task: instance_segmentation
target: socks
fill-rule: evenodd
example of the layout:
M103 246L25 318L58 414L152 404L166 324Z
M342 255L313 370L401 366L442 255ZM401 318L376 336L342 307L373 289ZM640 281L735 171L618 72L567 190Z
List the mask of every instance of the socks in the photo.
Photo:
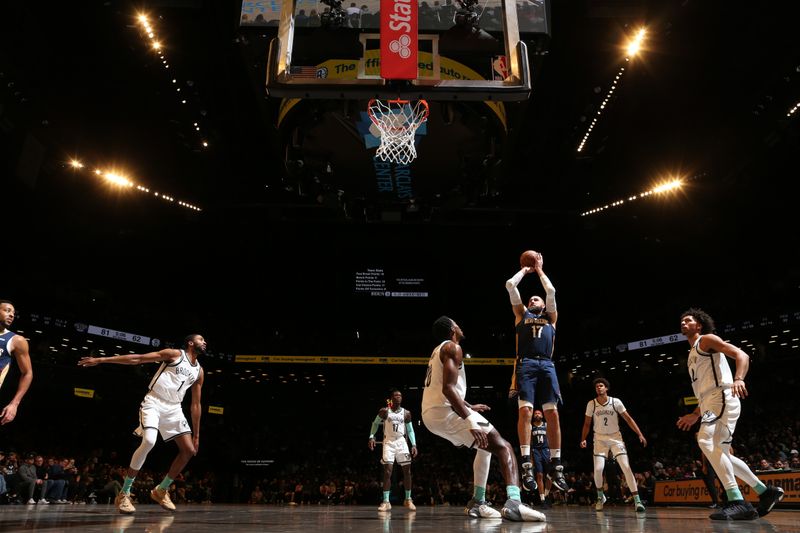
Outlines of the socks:
M157 487L163 490L168 490L173 480L173 479L167 476L165 476L161 483Z
M602 490L597 490L597 494L598 500L602 500L602 499L604 495L604 491Z
M411 490L405 490L405 499L407 500L411 500Z
M759 496L765 492L767 488L763 483L763 482L759 481L757 485L753 487L755 491Z
M121 492L128 494L130 494L131 489L133 481L135 480L135 477L131 478L132 477L125 476L123 486L121 490Z
M737 488L731 489L727 489L726 492L726 496L727 494L728 501L735 501L742 500L744 499L740 491L737 486Z
M530 460L530 445L520 445L520 452L522 459L523 457L523 462L529 462ZM527 461L525 461L526 456L527 457Z
M509 499L519 501L521 500L520 495L520 487L512 485L508 485L506 488L506 492Z
M474 488L473 499L478 502L486 500L485 499L486 489L485 487L481 487L475 486Z
M385 502L389 502L389 499L390 491L383 491L383 501Z
M640 496L637 494L635 495L634 496L634 501L636 504L640 504L641 502Z

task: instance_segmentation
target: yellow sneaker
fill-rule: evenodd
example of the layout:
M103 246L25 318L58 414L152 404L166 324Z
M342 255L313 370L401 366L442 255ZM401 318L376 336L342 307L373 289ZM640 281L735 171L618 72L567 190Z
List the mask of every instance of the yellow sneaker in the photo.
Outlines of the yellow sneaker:
M408 508L411 511L415 511L416 509L416 507L411 499L406 499L404 502L404 507Z
M132 514L137 510L132 503L129 493L120 492L116 497L114 502L120 513L125 514Z
M152 499L157 503L163 508L169 511L174 511L176 508L174 504L172 503L167 490L161 488L157 486L152 489L150 494Z
M391 510L391 505L388 501L384 501L379 505L378 510L382 512Z

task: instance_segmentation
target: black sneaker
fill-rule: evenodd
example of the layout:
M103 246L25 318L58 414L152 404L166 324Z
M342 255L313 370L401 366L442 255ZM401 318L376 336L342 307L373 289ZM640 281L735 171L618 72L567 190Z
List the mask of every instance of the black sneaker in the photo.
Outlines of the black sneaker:
M538 484L536 482L533 470L533 466L531 462L526 462L521 464L522 472L522 488L527 491L531 492L535 492L538 488Z
M711 514L709 518L713 520L753 520L759 517L758 512L752 506L750 503L743 500L734 500L725 505L721 510Z
M566 493L569 489L567 482L563 473L563 466L559 464L554 466L552 470L548 475L548 477L551 481L553 486L558 489Z
M540 507L543 509L550 509L552 508L552 504L546 499L543 500L542 499L538 505Z
M757 506L757 511L759 516L762 517L768 514L776 504L782 500L784 496L784 491L782 488L773 486L768 486L764 493L759 496L759 502Z

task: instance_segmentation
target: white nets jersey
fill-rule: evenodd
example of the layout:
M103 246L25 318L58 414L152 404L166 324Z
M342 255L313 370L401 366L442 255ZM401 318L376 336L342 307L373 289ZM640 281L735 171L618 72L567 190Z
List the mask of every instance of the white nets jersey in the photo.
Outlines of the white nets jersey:
M150 393L163 401L173 403L181 403L187 390L198 380L201 369L199 363L192 365L183 349L181 355L178 360L170 364L165 361L161 365L158 371L152 379L149 386Z
M699 337L692 347L689 353L687 364L695 396L700 400L714 389L722 387L730 387L733 382L731 370L725 355L721 353L706 353L699 348L699 344L702 337Z
M405 420L406 410L402 407L397 411L393 411L390 406L387 410L387 416L384 422L384 439L392 441L405 439Z
M443 365L440 358L440 351L443 345L449 341L444 341L434 349L428 365L422 402L422 409L423 413L430 408L443 407L451 407L450 403L442 392L443 380ZM462 360L456 385L456 391L460 398L464 399L466 394L466 379L464 365Z
M595 398L587 403L585 415L593 418L593 430L596 435L608 435L620 433L619 416L627 410L624 405L619 399L608 396L605 404L601 403Z

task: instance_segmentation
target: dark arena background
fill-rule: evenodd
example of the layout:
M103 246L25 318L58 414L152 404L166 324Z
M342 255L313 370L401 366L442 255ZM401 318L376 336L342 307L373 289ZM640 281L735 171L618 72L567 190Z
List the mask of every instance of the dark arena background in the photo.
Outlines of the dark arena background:
M800 426L797 371L800 358L800 268L796 259L800 92L800 47L795 4L678 0L575 1L518 0L519 31L530 75L530 95L512 101L428 97L431 117L416 134L417 159L406 166L380 161L364 94L312 94L340 78L378 81L375 44L362 36L378 33L378 1L343 3L344 19L331 20L330 3L187 0L2 3L0 10L0 210L3 230L0 299L13 301L17 318L9 328L28 339L34 378L12 422L0 426L0 531L353 531L358 532L727 531L730 523L708 520L712 511L694 431L680 432L675 421L695 409L679 315L690 307L702 307L716 319L718 335L751 355L751 365L732 448L767 485L783 487L785 497L767 517L735 523L736 531L800 531ZM487 417L518 453L516 399L508 399L515 355L514 317L504 285L528 248L539 251L557 292L559 317L554 359L562 391L562 457L570 492L551 491L546 523L471 519L463 511L472 494L472 450L459 449L427 430L420 414L433 320L447 314L463 328L469 402L490 405ZM206 338L199 450L169 489L178 510L168 513L150 500L150 489L164 477L178 449L158 438L132 488L136 514L124 515L113 505L139 439L131 434L157 364L78 367L79 359L175 349L190 332ZM503 54L503 2L419 1L421 72L439 64L441 79L471 79L480 95ZM579 448L584 415L597 376L607 378L649 441L644 449L627 425L621 429L647 510L636 514L623 476L612 461L605 469L607 504L596 512L591 449ZM404 487L400 467L393 470L390 513L381 513L381 449L368 450L369 425L396 387L412 415L419 453L412 463L413 487ZM310 80L305 95L275 96L283 87L265 86L282 5L296 5L292 77ZM30 454L67 465L63 497L23 490L19 468ZM486 498L499 510L507 498L501 470L493 458ZM14 398L21 371L13 358L0 392L0 409ZM452 32L469 12L476 14L474 40ZM535 275L519 284L523 299L543 290ZM647 30L638 50L625 49L641 27ZM404 508L404 489L411 490L416 512ZM758 495L740 480L745 498L756 503Z

